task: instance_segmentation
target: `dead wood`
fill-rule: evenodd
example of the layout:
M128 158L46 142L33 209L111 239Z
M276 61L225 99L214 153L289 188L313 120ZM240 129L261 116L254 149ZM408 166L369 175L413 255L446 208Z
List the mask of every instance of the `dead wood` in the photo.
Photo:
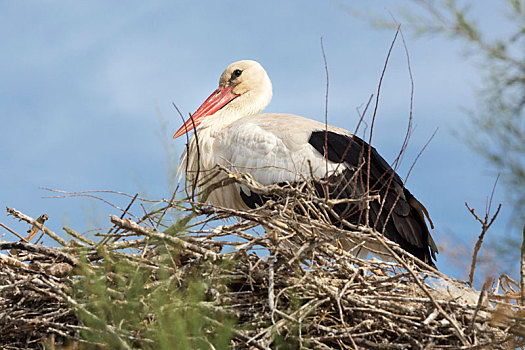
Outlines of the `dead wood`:
M72 297L71 291L78 273L76 269L81 260L94 267L103 263L100 249L115 252L117 258L139 267L147 267L153 276L162 268L162 261L157 258L160 246L178 250L171 273L175 281L185 281L197 268L210 283L201 308L236 318L230 346L237 349L253 348L268 349L277 347L280 342L306 348L339 349L347 348L398 349L456 348L469 349L493 348L504 349L524 346L525 328L522 286L507 276L501 277L496 285L486 282L481 292L474 290L465 282L451 278L417 260L370 228L348 224L344 229L335 227L326 220L331 204L301 189L260 186L249 175L227 173L225 183L239 183L256 193L272 195L272 199L259 209L242 211L191 203L187 215L163 232L154 220L137 221L112 215L110 220L117 230L101 246L70 229L74 244L59 238L63 247L46 247L28 242L0 242L0 250L14 249L17 254L0 253L0 347L5 348L40 348L43 343L86 342L79 334L86 326L79 321L78 312L88 313L87 308ZM388 259L359 259L341 248L341 239L375 244ZM105 331L113 334L122 348L137 348L153 342L144 334L126 335L109 324ZM10 213L49 234L50 230L25 214L9 209ZM354 200L366 202L377 198L368 197ZM164 216L172 208L168 205L160 215ZM193 219L181 232L181 224ZM211 324L220 322L205 316ZM227 268L221 268L221 262L228 262Z

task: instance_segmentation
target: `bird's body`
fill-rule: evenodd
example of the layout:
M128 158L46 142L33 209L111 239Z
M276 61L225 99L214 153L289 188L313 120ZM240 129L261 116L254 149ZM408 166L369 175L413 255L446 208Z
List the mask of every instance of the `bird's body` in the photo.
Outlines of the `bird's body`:
M308 143L308 139L313 131L324 130L324 124L295 115L283 114L258 114L241 118L233 123L220 128L202 126L198 131L198 139L192 138L188 149L183 158L188 157L188 174L191 179L198 171L202 180L217 164L235 172L247 172L260 183L264 185L287 182L293 183L305 179L305 174L312 174L318 178L325 177L327 166L330 173L337 169L340 173L343 168L336 163L328 161ZM229 185L218 189L212 192L208 199L214 205L238 209L246 209L247 205L242 199L239 191L233 189L234 185ZM291 128L277 133L280 123L284 123ZM347 132L339 128L329 127L330 131ZM199 152L197 152L197 141L199 146Z
M194 114L192 118L175 134L175 138L197 126L197 137L193 136L182 157L181 168L186 170L186 176L190 185L194 183L195 175L204 180L207 174L219 165L232 171L249 173L255 180L264 185L301 182L311 180L312 176L317 179L331 179L328 191L316 184L318 195L333 198L358 198L366 194L379 194L381 201L370 202L370 225L406 250L429 264L436 249L425 222L426 210L405 188L400 178L377 152L364 141L345 130L296 115L271 113L266 115L260 113L270 101L272 94L271 83L263 68L255 61L239 61L229 66L222 75L217 89ZM248 209L260 204L261 198L236 184L215 189L208 197L209 204L237 209ZM354 224L365 224L365 206L343 204L334 208L341 217ZM203 187L202 182L197 180L197 187Z

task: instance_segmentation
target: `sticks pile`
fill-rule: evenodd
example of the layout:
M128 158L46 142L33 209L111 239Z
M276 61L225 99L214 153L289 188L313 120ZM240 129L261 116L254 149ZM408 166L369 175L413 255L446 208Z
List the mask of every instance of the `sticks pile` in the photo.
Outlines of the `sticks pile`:
M164 217L173 206L170 200L161 210L144 215L140 220L125 219L123 215L110 217L116 232L103 243L104 249L119 252L121 258L148 266L153 276L162 265L156 257L156 246L163 245L179 249L177 268L172 270L174 280L186 281L197 266L210 283L201 307L237 319L230 344L232 348L270 349L285 344L291 348L350 349L503 348L517 348L525 345L525 308L519 305L520 286L506 275L485 284L480 293L469 288L468 283L450 278L410 256L392 242L387 242L375 232L365 227L352 226L344 230L336 228L326 220L332 204L306 194L304 190L283 189L263 187L244 174L229 174L223 184L237 182L260 194L273 194L273 199L257 210L242 211L204 206L193 203L188 215L164 230L154 218ZM3 348L39 347L41 342L51 343L68 339L78 342L87 342L78 335L85 326L79 323L76 313L82 306L71 297L71 287L75 280L75 268L83 255L91 265L101 264L96 243L78 237L58 248L45 247L25 242L0 242L0 249L11 253L0 253L0 342ZM339 248L341 238L382 248L380 254L390 256L390 260L362 260ZM133 339L111 327L123 347L134 348L154 341L141 334L134 334ZM31 218L13 209L7 209L14 217L35 225L45 233L52 232ZM189 221L183 236L173 235L174 227ZM239 219L224 225L224 220L233 217Z
M67 339L73 339L77 337L77 332L82 328L78 323L73 309L69 306L67 293L70 289L68 280L64 277L72 271L73 259L65 259L61 250L28 243L14 242L0 242L0 250L10 250L10 256L0 253L0 348L8 349L41 348L43 340L49 345L55 344L55 338L61 344Z

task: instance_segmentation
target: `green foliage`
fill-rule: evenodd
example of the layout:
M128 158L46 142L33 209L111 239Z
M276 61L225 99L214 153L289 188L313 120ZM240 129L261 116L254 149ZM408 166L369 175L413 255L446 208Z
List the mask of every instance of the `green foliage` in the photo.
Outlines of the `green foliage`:
M171 248L158 248L155 266L130 259L124 254L100 250L100 263L82 262L78 278L74 281L72 297L79 303L78 314L80 320L87 327L80 335L88 344L102 344L102 348L115 349L211 349L227 349L231 338L234 320L222 313L218 313L206 303L206 290L210 282L198 271L194 271L190 280L179 281L175 272L176 267L174 263L179 258L176 250Z

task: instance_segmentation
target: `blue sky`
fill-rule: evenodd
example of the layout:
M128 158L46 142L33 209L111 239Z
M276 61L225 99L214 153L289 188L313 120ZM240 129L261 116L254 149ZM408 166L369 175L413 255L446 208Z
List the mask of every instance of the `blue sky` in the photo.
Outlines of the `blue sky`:
M325 76L319 39L323 37L330 75L329 120L331 124L353 130L358 119L356 108L363 105L375 90L395 31L375 29L366 18L372 13L388 17L387 10L399 14L399 6L416 9L413 2L368 1L366 6L356 7L354 1L252 1L193 2L174 1L80 2L54 1L0 1L2 55L0 59L0 117L3 125L0 143L0 205L13 207L35 217L45 212L50 216L48 227L59 233L65 223L81 233L94 226L108 226L108 216L116 211L90 199L43 199L48 193L38 187L75 191L92 190L113 190L131 193L141 192L153 198L169 198L169 160L163 142L173 146L178 155L183 149L184 139L172 141L171 136L181 123L172 101L186 114L195 110L216 86L220 73L231 62L242 59L256 59L266 68L274 85L274 99L266 111L293 113L319 120L324 120ZM480 84L480 69L465 57L460 43L436 38L418 38L406 34L415 86L414 99L415 132L399 173L404 178L414 158L435 130L437 134L411 173L407 186L427 207L437 227L434 235L437 242L444 244L457 240L471 247L480 231L464 206L465 201L482 211L496 177L489 167L455 135L464 128L467 119L464 110L475 108L474 88ZM382 89L373 144L389 162L394 159L404 138L410 103L410 83L404 49L399 40L392 53ZM501 8L484 2L476 4L473 13L493 34L506 30ZM505 203L499 225L490 234L496 236L505 229L505 219L510 212L499 188L494 201ZM466 273L448 265L447 257L441 256L437 267L458 277L464 277ZM23 233L27 228L0 212L0 221ZM114 197L108 197L124 207L127 201ZM349 15L348 10L361 12L361 17Z

